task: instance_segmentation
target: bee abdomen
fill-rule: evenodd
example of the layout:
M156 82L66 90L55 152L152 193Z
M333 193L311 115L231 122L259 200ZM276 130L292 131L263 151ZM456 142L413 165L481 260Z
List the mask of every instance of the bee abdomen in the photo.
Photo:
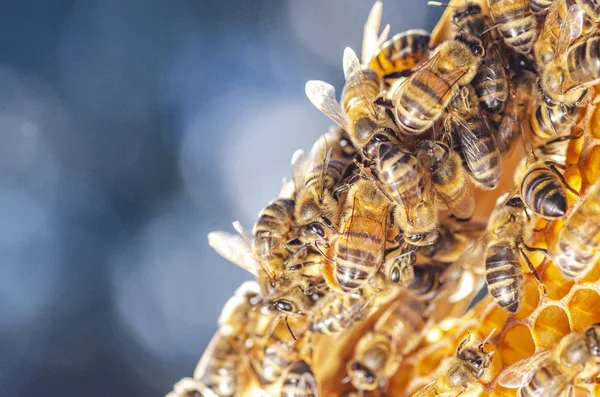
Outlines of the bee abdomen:
M527 54L532 50L536 33L536 28L537 24L534 15L529 15L523 18L521 16L525 10L519 9L515 10L508 10L500 13L495 18L497 23L499 23L498 29L504 38L505 43L513 48L520 53ZM523 3L528 6L527 2Z
M488 112L494 114L499 113L502 109L508 97L508 90L506 73L503 67L499 62L492 58L491 63L481 66L477 74L473 80L473 85L481 106Z
M418 194L419 178L417 171L417 161L416 157L410 154L402 152L397 145L386 144L382 144L379 149L377 160L377 167L378 175L389 189L394 197L401 204L402 200L399 196L406 192L417 192L413 194Z
M423 299L430 299L434 297L441 285L440 277L445 267L445 266L426 264L424 265L417 265L413 266L414 272L412 279L406 280L405 287L413 293Z
M591 37L583 42L575 45L569 51L567 57L567 63L570 74L575 82L576 83L588 83L591 81L600 77L600 38L596 37Z
M537 14L540 13L545 12L550 6L554 0L529 0L530 5L533 12Z
M281 390L281 397L314 397L319 391L315 390L316 382L314 375L309 365L302 359L291 364L287 370L284 378Z
M310 331L325 334L332 334L337 333L347 328L356 322L360 321L368 308L369 307L363 299L350 296L345 296L340 300L333 300L331 305L317 312L317 317L310 325Z
M393 73L398 74L405 72L409 73L414 68L419 65L429 57L429 50L430 34L423 30L410 30L396 35L382 45L380 52L371 60L369 67L384 77Z
M523 292L523 275L522 270L517 253L517 248L503 243L499 243L488 247L486 254L486 281L490 293L501 307L512 313L516 312L520 304Z
M567 201L566 192L559 178L551 170L544 166L538 166L530 170L523 179L521 185L521 196L526 205L539 215L545 218L556 219L563 217L567 209Z
M380 265L377 255L362 249L358 248L339 247L336 258L336 277L340 287L347 292L354 291L361 287L369 280Z

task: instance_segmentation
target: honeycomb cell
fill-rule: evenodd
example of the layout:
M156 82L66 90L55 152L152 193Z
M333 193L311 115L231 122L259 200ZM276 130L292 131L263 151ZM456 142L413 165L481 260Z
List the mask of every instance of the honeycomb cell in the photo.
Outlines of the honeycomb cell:
M533 332L537 346L544 350L553 346L559 342L561 338L571 332L567 315L563 309L558 306L552 305L543 309L538 315L533 328Z
M580 289L575 292L568 303L567 308L571 317L571 325L574 330L581 331L585 330L590 325L600 321L600 296L596 291L589 289Z
M594 111L593 111L590 119L589 130L590 134L596 139L600 139L600 107L595 107Z
M574 283L572 280L568 280L564 278L556 266L549 264L544 270L541 275L542 280L546 288L547 294L547 298L554 300L559 300L566 296L572 287Z
M495 389L492 394L493 397L515 397L517 394L517 389L511 389L503 387L499 385L496 385Z
M535 345L529 329L526 325L519 324L507 330L502 337L498 347L503 363L507 366L512 364L519 360L532 355L535 351Z
M496 333L502 328L506 321L508 317L508 312L494 304L493 309L483 317L478 331L480 335L484 338L491 333L491 331L495 329Z
M535 310L539 303L540 297L539 286L537 282L530 277L526 282L524 286L524 292L523 299L520 306L518 311L515 313L514 317L518 319L523 319L527 317Z
M600 278L600 262L599 260L594 266L591 271L588 272L581 280L582 283L592 283L598 281Z
M441 361L445 358L454 354L456 346L450 344L446 344L443 346L439 346L439 348L432 350L430 354L429 354L420 361L417 367L417 371L420 376L427 376L431 374L439 365Z
M597 145L592 148L585 151L582 155L579 160L579 169L581 173L582 179L585 184L589 186L593 184L597 180L600 178L600 145Z

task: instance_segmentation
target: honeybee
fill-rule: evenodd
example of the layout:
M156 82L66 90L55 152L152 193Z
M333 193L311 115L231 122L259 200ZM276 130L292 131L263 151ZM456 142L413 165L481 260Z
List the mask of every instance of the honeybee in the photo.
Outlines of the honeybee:
M194 380L220 397L233 396L238 393L246 379L243 369L241 356L244 346L247 333L246 327L254 310L260 302L260 287L254 282L250 281L242 284L224 306L218 321L219 327L205 351L196 368L193 376Z
M389 214L389 205L387 199L371 181L364 179L360 179L351 186L347 196L341 223L340 234L334 244L335 260L332 287L347 293L356 291L365 285L372 278L382 265L385 250L387 221ZM331 279L326 275L326 281Z
M496 25L498 30L503 37L505 43L516 51L527 55L532 49L536 35L537 24L535 16L532 14L529 2L528 0L488 0L490 14Z
M414 29L394 35L391 40L384 42L376 55L369 62L369 68L373 70L377 73L388 83L392 80L408 76L413 70L419 66L429 58L430 33L421 29Z
M572 43L575 40L582 34L583 24L583 10L577 3L569 7L567 0L554 0L549 3L548 12L546 16L539 36L534 47L534 54L538 67L542 69L564 53Z
M372 331L363 336L356 345L353 356L347 364L347 372L353 386L360 390L372 391L380 388L385 389L388 379L395 373L400 362L398 358L414 349L421 339L421 332L425 326L426 321L423 317L425 305L421 302L402 299L391 305L378 320Z
M488 290L500 307L512 313L517 311L522 300L524 284L523 273L519 258L520 257L524 260L535 279L542 287L543 285L536 270L523 250L545 252L545 249L529 247L523 242L523 236L526 219L525 205L520 197L513 197L507 200L507 195L503 195L498 200L496 207L490 216L488 226L488 241L485 264L486 268L485 274Z
M525 70L519 70L519 75L515 74L511 79L514 83L514 92L509 96L502 119L496 131L495 140L500 154L504 154L509 152L514 142L523 132L523 122L527 116L527 112L530 100L531 100L535 82L535 75Z
M475 76L471 82L477 95L481 108L489 113L494 114L499 113L503 108L508 96L508 80L501 56L496 44L482 38L482 43L486 49L486 56L481 60L481 64ZM475 3L467 3L464 7L457 8L453 16L453 22L463 31L469 32L474 35L481 35L487 32L489 23L488 17L482 11L481 7Z
M456 152L440 142L436 142L427 140L423 140L417 144L417 157L420 165L429 172L435 193L439 198L448 208L453 215L460 219L469 219L473 214L475 206L473 193L460 157Z
M491 335L486 338L477 348L464 346L470 341L470 334L465 340L460 343L457 349L456 356L446 363L436 379L417 392L413 397L436 396L454 396L475 397L480 395L484 389L483 385L479 381L491 363L493 356L493 352L486 353L484 348Z
M309 365L303 360L299 360L292 363L286 370L283 376L280 397L318 397L318 389L315 377Z
M548 10L548 9L552 4L552 3L557 0L529 0L532 12L536 14L540 14Z
M555 397L572 395L571 390L575 383L589 380L600 371L600 324L594 324L587 329L585 333L573 332L565 337L554 347L518 361L500 374L498 381L500 385L509 388L519 388L517 396L540 396Z
M592 187L584 200L580 202L578 207L570 214L561 230L560 230L556 244L551 251L551 256L554 263L565 277L569 279L574 279L583 277L594 265L600 257L600 251L598 247L600 244L600 182L596 182Z
M429 60L403 82L399 86L392 96L395 109L396 120L402 131L408 134L419 134L430 128L443 114L444 110L462 86L471 82L478 70L481 60L485 55L485 50L479 38L467 33L459 33L454 39L443 43L438 46Z
M296 187L296 203L294 213L295 222L298 228L298 237L291 245L289 241L287 247L298 245L297 250L304 244L316 244L329 241L331 235L336 233L335 225L339 224L340 212L340 206L333 194L340 182L348 163L347 159L331 158L331 149L328 150L326 137L321 137L313 147L310 156L299 150L295 152L292 161L292 171L294 183Z
M310 101L321 111L347 132L354 146L360 150L372 137L376 133L381 131L388 135L394 136L396 127L389 109L379 106L374 103L381 93L382 85L381 78L373 70L367 69L363 70L357 56L352 49L346 48L344 52L344 72L346 83L342 92L340 103L336 100L335 88L326 82L311 80L306 83L305 92Z
M394 220L397 220L403 232L403 237L406 242L419 246L431 244L437 236L438 214L438 208L433 197L433 192L431 184L426 178L422 178L420 170L415 156L402 150L398 144L380 143L375 161L376 174L378 179L382 184L383 189L392 200L395 205Z
M561 135L577 122L578 116L577 106L550 107L543 103L538 103L534 111L530 117L530 128L531 132L530 139L533 143L543 143L551 139Z
M332 293L328 294L318 302L315 308L313 318L309 326L309 331L328 335L338 333L345 329L362 320L369 310L375 294L367 295L361 292L353 294L342 294Z
M201 382L189 377L183 378L175 384L172 391L167 393L165 397L222 397L214 393L214 392Z
M498 186L501 171L500 164L500 155L488 123L482 116L478 108L475 92L472 87L466 86L461 89L460 94L455 97L448 108L448 115L445 121L445 128L456 140L457 149L461 153L472 182L481 189L489 190L494 189Z
M441 223L438 229L439 233L439 237L432 245L422 248L419 252L426 257L430 258L435 261L447 263L453 263L459 259L476 240L480 238L481 234L485 231L486 226L484 223L472 221L467 224L459 220L454 225L447 221Z
M537 215L550 220L564 217L568 206L566 189L573 191L577 195L579 194L569 186L557 167L560 165L548 159L540 158L533 151L530 156L523 161L515 174L515 182L519 187L519 191L521 198L527 207Z

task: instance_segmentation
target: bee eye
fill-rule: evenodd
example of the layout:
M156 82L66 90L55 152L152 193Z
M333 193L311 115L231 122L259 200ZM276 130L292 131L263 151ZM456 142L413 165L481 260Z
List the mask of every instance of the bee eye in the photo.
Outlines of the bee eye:
M399 266L393 266L395 267L391 270L390 277L390 281L393 283L398 283L400 280L400 271Z
M322 227L319 223L314 223L310 225L309 228L312 233L316 234L321 237L324 237L325 233Z
M277 309L278 310L282 312L290 313L294 311L294 308L292 304L287 301L283 300L280 300L275 302L275 306Z
M410 241L413 242L417 242L421 241L424 237L424 235L422 234L412 234L407 236Z
M352 370L355 371L356 371L360 369L360 364L359 366L358 362L354 362L351 367Z
M544 94L542 94L542 97L546 105L550 107L554 107L556 104L550 97Z

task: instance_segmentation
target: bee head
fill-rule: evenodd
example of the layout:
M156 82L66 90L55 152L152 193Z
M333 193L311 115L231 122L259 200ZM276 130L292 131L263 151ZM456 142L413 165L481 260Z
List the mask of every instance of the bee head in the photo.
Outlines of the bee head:
M600 357L600 323L597 323L588 328L585 333L587 344L591 354L595 357Z
M407 234L403 237L407 243L418 246L426 246L434 243L437 239L439 235L438 231L434 229L428 232L419 233L411 234Z
M480 39L468 33L463 32L456 35L454 39L455 40L465 45L476 57L481 58L485 57L485 49Z
M377 387L377 378L371 369L366 366L358 361L355 360L348 363L348 373L353 385L358 389L367 390L375 390Z

